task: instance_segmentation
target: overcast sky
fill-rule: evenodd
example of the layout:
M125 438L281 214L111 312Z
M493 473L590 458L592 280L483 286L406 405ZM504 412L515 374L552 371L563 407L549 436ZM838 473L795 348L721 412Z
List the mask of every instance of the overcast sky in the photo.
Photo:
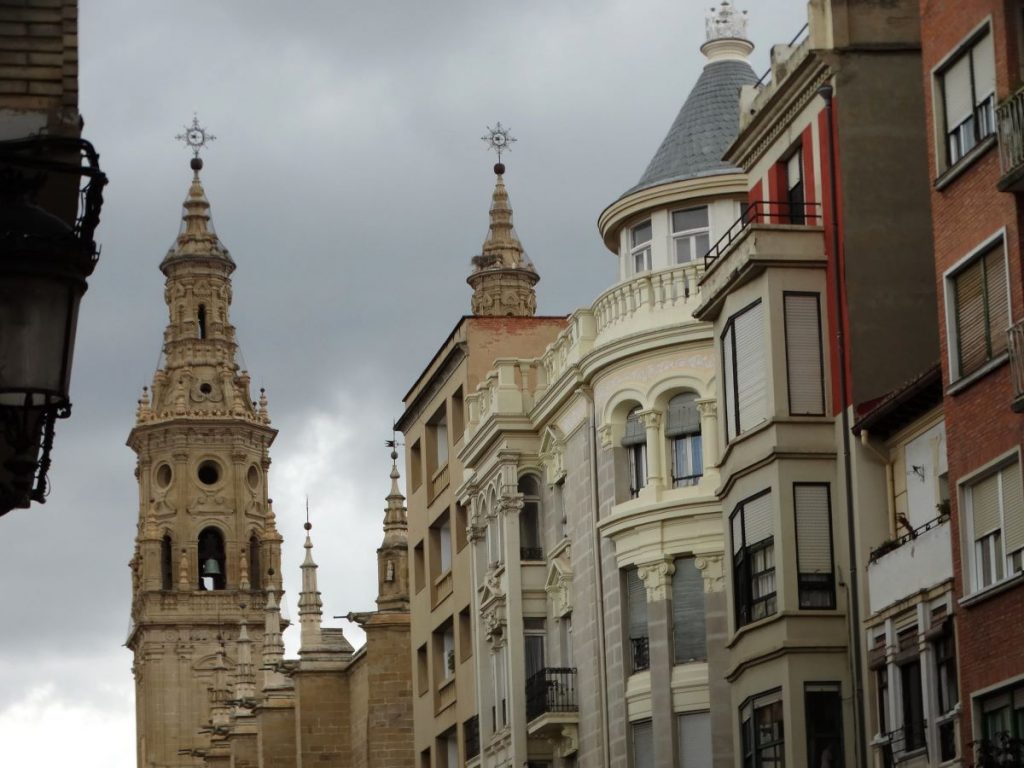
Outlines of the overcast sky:
M519 141L504 161L517 232L540 273L539 313L564 314L589 303L616 278L614 257L601 243L595 223L600 211L638 180L700 72L705 4L694 0L526 0L519 2L196 2L148 3L135 0L87 0L80 7L80 109L109 179L98 236L104 250L82 306L72 383L73 417L57 425L49 502L0 518L0 765L134 767L134 716L130 653L123 647L129 620L130 560L138 512L133 453L125 446L140 389L151 381L166 319L158 264L174 240L190 178L189 153L173 140L194 113L218 138L206 153L203 177L218 234L235 259L233 321L254 387L266 386L278 439L272 449L271 491L284 544L285 599L296 616L304 496L309 495L325 617L371 608L389 462L384 444L407 389L462 314L469 312L468 264L485 237L494 158L478 138L499 119ZM750 7L755 71L766 69L770 44L788 41L806 20L803 0L761 0ZM294 653L296 629L285 638Z

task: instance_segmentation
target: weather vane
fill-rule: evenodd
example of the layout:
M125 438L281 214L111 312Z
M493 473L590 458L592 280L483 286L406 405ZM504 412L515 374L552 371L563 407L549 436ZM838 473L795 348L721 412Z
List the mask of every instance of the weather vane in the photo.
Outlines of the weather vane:
M193 120L191 126L185 126L183 133L177 135L175 139L184 143L187 147L193 151L194 158L199 158L200 151L210 142L215 140L216 136L209 132L199 124L196 114L194 113Z
M503 151L511 151L511 144L517 141L510 133L509 129L503 127L499 120L494 128L487 126L487 134L480 138L487 143L489 148L494 150L497 154L498 160L500 164Z

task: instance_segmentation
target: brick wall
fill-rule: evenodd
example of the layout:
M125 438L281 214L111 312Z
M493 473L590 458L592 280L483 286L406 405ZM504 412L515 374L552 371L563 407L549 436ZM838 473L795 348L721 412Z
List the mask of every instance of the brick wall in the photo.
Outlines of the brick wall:
M53 111L61 109L77 110L78 86L77 1L72 0L5 0L0 3L0 107L14 110Z

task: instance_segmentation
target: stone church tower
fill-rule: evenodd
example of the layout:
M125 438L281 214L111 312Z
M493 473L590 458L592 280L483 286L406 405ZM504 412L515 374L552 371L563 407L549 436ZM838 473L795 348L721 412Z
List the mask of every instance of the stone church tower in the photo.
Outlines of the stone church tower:
M192 159L194 175L185 203L180 233L159 267L166 278L164 297L170 317L163 338L162 362L155 374L151 391L144 390L127 444L138 454L139 518L132 568L132 627L126 644L134 654L136 689L138 766L160 768L202 765L199 730L209 726L226 669L237 670L241 652L243 662L264 656L265 627L281 621L273 604L275 621L265 623L265 607L281 598L279 557L281 543L268 494L269 447L275 438L262 389L257 403L250 400L250 376L237 365L235 332L229 318L235 263L214 232L208 202L200 180L201 159ZM279 637L280 626L269 628Z

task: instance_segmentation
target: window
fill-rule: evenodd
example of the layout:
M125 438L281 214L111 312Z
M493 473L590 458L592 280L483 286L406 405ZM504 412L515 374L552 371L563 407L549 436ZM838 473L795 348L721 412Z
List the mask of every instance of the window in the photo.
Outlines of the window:
M898 631L897 638L898 650L895 660L899 677L902 722L902 726L893 733L892 743L895 751L906 753L925 747L925 728L924 706L921 682L921 668L917 625L913 625Z
M417 593L423 589L426 583L425 570L424 543L421 539L415 546L413 552L413 570L414 588Z
M527 474L519 479L518 490L523 496L523 507L519 515L520 547L520 559L526 561L534 561L543 560L543 551L540 534L540 482L536 476Z
M459 612L458 619L459 649L460 651L459 656L460 662L464 662L471 657L473 653L472 632L472 625L470 611L470 607L466 606Z
M730 318L722 335L722 350L724 370L723 383L727 442L767 419L767 392L763 336L764 313L763 304L759 301Z
M665 434L669 441L672 466L672 487L683 487L697 485L703 473L702 445L700 416L696 402L696 395L688 393L675 396L669 402L665 426Z
M625 569L628 627L631 652L631 667L633 673L649 669L649 642L646 589L636 567Z
M834 609L836 605L835 586L831 532L830 497L828 484L795 483L793 488L796 529L799 605L801 609Z
M572 614L568 613L559 620L559 640L560 662L563 667L573 667L573 646L572 623Z
M707 655L704 588L702 575L696 567L693 557L681 557L674 560L675 569L672 578L672 596L674 660L676 664L707 660Z
M652 269L651 255L652 223L648 220L630 229L631 248L630 252L633 273L638 274Z
M409 455L409 484L412 491L417 490L422 482L422 457L421 444L418 439L411 447Z
M1010 324L1010 316L1004 248L1002 238L947 276L946 296L952 305L947 324L950 336L951 366L951 378L963 377L979 369L990 360L1005 352L1007 345L1006 332Z
M451 406L451 415L452 437L453 442L456 443L462 439L465 429L465 412L463 392L461 387L452 395Z
M496 731L500 728L504 728L507 724L508 717L507 706L507 691L508 675L507 670L508 644L503 644L491 655L492 669L492 678L495 704L492 708L492 731Z
M980 36L968 42L956 56L937 73L937 80L941 95L943 115L943 131L946 147L946 167L953 166L981 141L994 133L995 66L992 36L987 27Z
M630 731L633 757L632 768L654 768L653 728L651 719L630 723Z
M1014 688L1006 689L984 697L977 704L981 721L975 726L976 732L980 730L981 742L975 746L980 756L991 758L989 762L982 763L979 759L979 765L1018 765L1021 753L1024 749L1020 741L1024 738L1024 686L1019 685ZM1013 757L1019 758L1014 762Z
M169 534L165 534L161 542L161 589L165 590L169 590L173 589L173 545L172 540Z
M676 715L678 756L677 768L712 768L711 716L708 712L682 714Z
M418 695L425 695L429 689L428 664L428 656L427 645L423 644L417 650L417 689Z
M455 676L456 660L455 641L453 627L450 618L441 627L434 631L434 645L435 653L439 653L435 667L436 679L444 682Z
M1024 554L1024 493L1019 462L1015 457L1013 462L965 487L964 497L968 520L968 529L974 546L967 548L972 561L974 591L983 589L1003 579L1020 573Z
M842 701L839 683L806 683L804 692L807 742L808 768L843 768L842 728Z
M939 634L932 642L939 719L938 724L940 760L945 761L956 759L957 754L955 722L952 717L959 700L958 695L956 659L952 622L949 618L939 624Z
M743 704L740 710L742 761L743 768L782 768L784 764L784 730L781 693L777 691L753 697Z
M226 586L226 565L224 539L220 531L213 527L207 527L199 534L198 545L199 590L223 590Z
M785 162L784 168L785 172L787 210L783 212L783 220L791 224L803 224L805 220L805 200L804 179L801 147L797 148Z
M555 510L560 527L559 528L561 538L567 538L569 534L567 511L565 504L564 493L565 478L563 477L556 482L552 488L552 492Z
M466 507L462 504L456 503L455 508L455 530L453 531L455 542L455 551L460 553L467 543L467 528L468 524Z
M731 515L736 624L737 628L776 613L776 597L773 529L771 495L768 491L740 503Z
M450 521L446 515L438 528L439 540L440 564L440 569L442 573L451 569L452 548L451 529Z
M691 262L703 257L708 251L710 247L709 236L708 207L700 207L679 211L672 212L673 247L675 262L679 264Z
M207 338L207 326L206 309L204 305L200 304L198 308L197 317L198 339L203 340Z
M528 680L535 674L542 671L545 667L545 621L543 617L536 618L524 617L524 639L525 673L526 680Z
M433 460L431 470L433 472L446 465L448 460L448 438L447 415L442 407L428 425Z
M784 292L784 316L789 409L790 415L825 415L825 402L819 294L813 293L802 293Z
M629 490L630 498L636 498L639 494L640 489L646 486L647 476L647 443L646 430L640 415L641 408L637 406L631 410L627 416L624 436L622 440L622 444L627 453L629 472Z
M250 588L253 590L262 590L262 570L260 560L260 541L254 532L249 539L249 554Z

